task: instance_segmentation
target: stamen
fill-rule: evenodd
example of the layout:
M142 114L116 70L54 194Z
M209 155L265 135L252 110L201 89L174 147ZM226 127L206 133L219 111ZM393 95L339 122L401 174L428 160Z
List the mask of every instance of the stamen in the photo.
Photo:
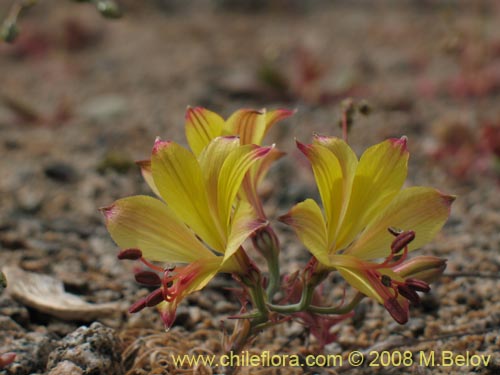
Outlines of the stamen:
M153 264L143 257L142 258L141 256L140 261L144 264L149 268L150 268L155 271L159 272L163 272L163 268L162 268L158 266Z
M164 301L164 297L163 290L160 288L154 291L147 296L145 302L147 307L152 307L157 305L163 301Z
M394 240L391 245L391 250L392 254L397 254L407 247L409 243L413 241L415 238L415 232L413 231L405 231L399 234L398 234Z
M429 285L429 284L424 281L417 279L411 278L409 278L405 280L405 284L413 290L428 293L431 289Z
M135 313L140 311L146 307L146 298L142 298L130 306L128 310L130 314L131 313Z
M140 249L136 248L128 248L130 249L125 249L120 251L117 256L118 259L123 260L125 259L130 260L137 260L141 258L142 256L142 252Z
M159 276L154 272L148 271L140 271L135 274L135 279L138 283L150 286L160 286L161 284L161 280Z
M397 286L397 290L401 295L407 299L415 306L419 306L420 304L420 298L416 292L407 285L405 284L401 284Z

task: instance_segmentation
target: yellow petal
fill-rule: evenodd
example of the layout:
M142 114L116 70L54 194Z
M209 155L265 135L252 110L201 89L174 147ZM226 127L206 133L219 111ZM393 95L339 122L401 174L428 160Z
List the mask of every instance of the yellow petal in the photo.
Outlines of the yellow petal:
M297 141L297 146L306 156L310 161L323 204L326 221L328 237L328 246L329 250L333 246L334 236L339 223L339 217L341 213L343 202L343 194L344 184L342 168L336 155L327 148L319 144L304 145Z
M266 156L272 149L271 147L260 147L253 145L245 145L239 147L231 152L226 159L219 172L218 182L217 186L218 190L218 202L219 216L223 224L225 223L227 229L229 227L231 210L237 194L241 187L244 176L252 165L258 160Z
M258 194L258 187L261 182L267 173L273 162L282 157L285 153L280 151L273 147L270 152L264 157L256 161L252 166L245 177L243 183L243 190L242 192L244 199L251 203L260 218L265 218L265 215L261 200Z
M226 228L227 224L227 219L230 212L224 211L221 217L219 211L219 178L224 164L231 153L240 147L240 140L236 137L218 137L212 140L199 156L198 161L203 174L208 196L208 202L214 218L214 224L225 237L227 234ZM227 211L227 206L224 207Z
M336 249L346 248L374 217L378 215L400 190L406 178L407 170L408 152L406 146L406 137L397 140L391 139L378 144L367 149L359 161L353 183L352 191L347 210L338 235Z
M273 125L280 121L293 115L297 111L293 110L281 109L276 109L278 110L273 110L268 112L267 111L265 115L266 117L266 125L265 129L264 136L266 135ZM256 144L261 144L262 140Z
M149 160L142 160L135 163L141 168L141 173L144 179L147 184L155 194L159 197L161 197L161 196L154 182L153 175L152 176L151 161Z
M188 263L199 259L214 256L175 215L164 203L157 199L146 196L135 196L119 200L110 206L102 209L106 220L106 226L112 237L121 249L132 248L139 248L142 252L144 257L153 261L176 262L184 262Z
M195 155L199 155L204 148L208 145L211 140L221 135L224 124L224 120L217 114L201 107L196 107L194 108L188 107L186 114L186 119L185 128L186 138L191 149Z
M190 271L186 268L185 272L196 272L193 278L188 276L185 280L176 280L177 285L173 285L170 287L176 289L176 295L171 302L163 301L156 306L167 329L171 327L175 320L177 306L186 296L199 290L206 286L218 272L220 267L222 257L214 257L216 256L206 259L201 259L189 265Z
M346 254L350 254L362 259L371 259L387 257L390 252L390 246L395 237L386 230L392 227L404 230L411 230L415 232L416 236L409 246L410 251L420 247L431 241L449 217L451 204L455 200L453 196L445 195L432 188L424 187L411 187L401 191L380 214L363 232L357 240L346 250Z
M226 251L224 255L224 261L227 261L238 249L249 236L257 230L265 225L268 222L257 218L251 205L247 201L240 200L234 210L233 216L231 220L230 229Z
M338 161L341 169L342 177L342 185L340 190L331 192L333 195L338 194L340 197L330 204L339 204L338 213L329 224L329 241L331 245L334 242L340 229L340 224L342 222L347 209L352 190L352 186L358 162L356 155L347 143L341 139L335 137L315 136L314 138L314 142L327 148L330 152L334 154Z
M278 219L293 228L302 244L317 258L320 263L328 266L330 262L328 255L327 228L321 210L316 202L310 198L297 204L285 215Z
M240 137L241 143L242 145L249 144L256 144L260 145L266 132L266 114L265 110L259 111L247 109L242 109L233 113L227 120L224 129L225 135L236 135Z
M216 252L224 253L225 243L223 234L219 232L214 224L214 216L210 210L207 195L207 189L201 169L194 155L190 152L176 143L157 140L154 147L151 160L154 181L162 197L176 215L185 223L206 243Z
M345 280L353 287L367 296L374 299L382 304L389 298L396 294L391 290L383 285L379 277L369 270L370 264L362 261L353 256L347 255L332 255L330 258L330 266L336 268ZM389 276L391 280L402 282L404 280L397 274L389 269L378 269L378 272L384 275Z

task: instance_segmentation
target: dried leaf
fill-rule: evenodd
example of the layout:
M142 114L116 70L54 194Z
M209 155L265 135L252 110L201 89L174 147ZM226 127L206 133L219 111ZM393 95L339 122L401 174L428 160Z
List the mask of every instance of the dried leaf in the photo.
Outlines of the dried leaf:
M119 303L108 303L96 304L88 303L78 296L65 291L62 282L50 276L25 271L19 268L11 266L2 269L8 282L8 288L6 289L12 297L22 303L39 311L64 320L70 320L91 321L97 318L110 315L117 311L121 310Z

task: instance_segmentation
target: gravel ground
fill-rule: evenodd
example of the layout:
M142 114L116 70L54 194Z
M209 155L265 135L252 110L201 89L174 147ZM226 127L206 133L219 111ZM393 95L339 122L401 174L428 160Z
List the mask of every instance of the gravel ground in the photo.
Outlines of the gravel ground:
M458 196L449 221L434 241L419 252L448 258L447 274L438 281L404 327L394 322L381 306L364 300L353 317L334 327L339 339L325 348L324 354L341 354L343 362L330 367L241 368L240 374L347 374L410 374L500 373L500 298L497 293L500 280L500 108L500 7L496 1L454 2L418 1L343 2L277 0L268 2L206 1L190 6L174 1L158 1L145 4L123 0L125 17L116 21L103 20L91 5L49 1L36 5L21 21L22 33L14 46L0 44L0 172L0 262L11 284L0 296L0 353L16 352L15 362L0 370L0 374L128 374L221 373L207 367L179 370L168 361L170 353L222 353L220 322L238 309L238 302L223 289L234 284L228 277L219 277L203 292L191 296L180 306L175 326L166 334L155 311L129 315L126 307L149 291L133 282L132 264L116 260L117 248L110 239L97 208L129 195L150 193L133 161L147 158L156 136L185 143L183 131L185 107L201 105L227 116L239 107L297 109L296 115L273 128L268 141L289 153L271 172L263 187L270 218L276 217L305 196L317 196L309 168L294 148L294 138L307 142L313 132L339 136L340 101L346 97L367 101L373 109L369 117L357 116L349 143L359 152L389 136L408 135L411 156L408 185L428 185ZM317 352L317 344L292 322L260 335L249 351L307 355ZM284 270L302 268L308 257L290 232L276 223L283 245ZM430 365L431 352L439 363L444 354L491 356L488 364L471 362L449 366ZM386 365L374 352L412 353L407 366ZM368 359L356 369L347 363L348 354L359 350ZM2 2L0 16L8 8Z

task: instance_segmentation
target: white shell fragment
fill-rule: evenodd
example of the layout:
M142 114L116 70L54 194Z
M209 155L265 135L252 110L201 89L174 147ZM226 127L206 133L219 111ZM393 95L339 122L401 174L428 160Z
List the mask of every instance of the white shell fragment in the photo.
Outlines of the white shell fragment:
M9 266L2 269L8 283L6 290L12 297L27 306L35 309L39 311L64 320L70 320L91 321L97 318L110 315L120 310L120 303L112 303L92 304L73 294L66 292L61 281L50 276L25 271L17 267Z

